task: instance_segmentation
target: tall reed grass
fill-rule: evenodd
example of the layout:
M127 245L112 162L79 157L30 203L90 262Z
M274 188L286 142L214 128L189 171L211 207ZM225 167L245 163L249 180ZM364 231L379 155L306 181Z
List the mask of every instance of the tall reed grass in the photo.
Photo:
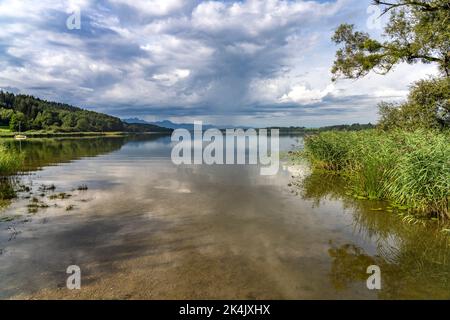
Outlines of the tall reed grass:
M0 176L6 176L14 174L18 172L21 168L23 164L23 157L22 155L7 148L4 145L0 144Z
M1 144L0 145L0 207L6 203L4 202L16 197L16 195L14 179L10 176L15 174L20 171L23 165L24 159L24 155L12 150Z
M366 130L357 132L324 132L306 138L304 154L314 168L336 172L346 177L348 182L348 186L356 196L372 199L384 199L389 200L393 203L408 208L416 213L431 215L438 215L450 218L449 204L450 194L450 133L420 130L413 132L398 131L386 132L375 130Z

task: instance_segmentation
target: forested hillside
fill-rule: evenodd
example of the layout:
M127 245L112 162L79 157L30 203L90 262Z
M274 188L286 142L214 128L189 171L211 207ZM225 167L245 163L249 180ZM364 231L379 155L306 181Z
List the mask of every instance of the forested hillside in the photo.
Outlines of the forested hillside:
M0 91L0 126L7 126L13 131L18 131L20 122L22 131L31 130L45 130L59 132L80 132L125 131L127 126L118 118L97 112L86 110L66 104L47 101L27 95L15 95L11 93Z

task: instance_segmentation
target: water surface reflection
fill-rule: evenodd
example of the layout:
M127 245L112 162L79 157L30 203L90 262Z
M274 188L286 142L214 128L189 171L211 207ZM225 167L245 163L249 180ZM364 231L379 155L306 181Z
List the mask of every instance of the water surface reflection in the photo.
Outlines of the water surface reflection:
M20 178L31 187L31 196L25 193L0 213L2 217L14 215L18 219L0 222L0 297L71 298L264 298L284 299L311 298L449 298L448 267L448 240L438 232L418 226L407 226L397 217L384 210L370 211L383 203L357 202L346 198L338 179L322 176L311 176L302 183L299 190L293 184L296 180L289 170L281 170L277 176L260 176L258 166L232 165L174 166L170 160L171 141L167 136L27 141L22 147L27 153L30 173ZM367 290L365 269L371 264L379 264L383 275L383 290L376 292ZM67 265L78 264L82 270L82 291L68 291L65 287ZM48 206L31 215L27 207L34 197ZM285 150L302 143L297 137L282 137L281 144ZM43 186L53 185L57 188L42 195ZM52 195L62 193L71 195L63 199L51 199ZM87 185L89 190L77 190L80 185ZM72 205L74 210L64 210Z

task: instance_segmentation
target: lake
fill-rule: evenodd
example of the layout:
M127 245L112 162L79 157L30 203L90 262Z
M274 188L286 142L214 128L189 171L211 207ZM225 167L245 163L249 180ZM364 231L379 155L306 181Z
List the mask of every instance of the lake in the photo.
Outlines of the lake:
M172 143L169 136L143 135L145 136L72 139L32 139L25 141L6 141L12 146L26 152L26 173L20 176L17 184L22 186L17 199L0 211L0 298L209 299L371 299L450 298L450 242L437 223L407 224L383 202L355 200L347 195L341 177L324 174L308 174L306 165L291 166L285 161L276 176L262 176L257 165L174 165L170 158ZM71 264L81 267L81 290L66 289L67 269ZM369 290L366 285L369 265L378 265L381 271L381 290ZM282 136L279 143L283 152L302 147L302 137Z

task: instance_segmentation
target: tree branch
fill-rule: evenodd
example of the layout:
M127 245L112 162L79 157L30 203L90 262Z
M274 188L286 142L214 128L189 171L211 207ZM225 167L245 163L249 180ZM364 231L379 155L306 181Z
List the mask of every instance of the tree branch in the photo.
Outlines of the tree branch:
M375 5L382 5L386 6L386 7L381 15L381 16L385 14L389 11L398 7L407 6L412 6L421 7L422 12L423 11L428 11L428 12L441 10L446 9L446 10L450 9L450 4L437 6L433 6L428 3L419 1L411 1L405 0L402 2L392 3L379 0L374 0L373 3Z

